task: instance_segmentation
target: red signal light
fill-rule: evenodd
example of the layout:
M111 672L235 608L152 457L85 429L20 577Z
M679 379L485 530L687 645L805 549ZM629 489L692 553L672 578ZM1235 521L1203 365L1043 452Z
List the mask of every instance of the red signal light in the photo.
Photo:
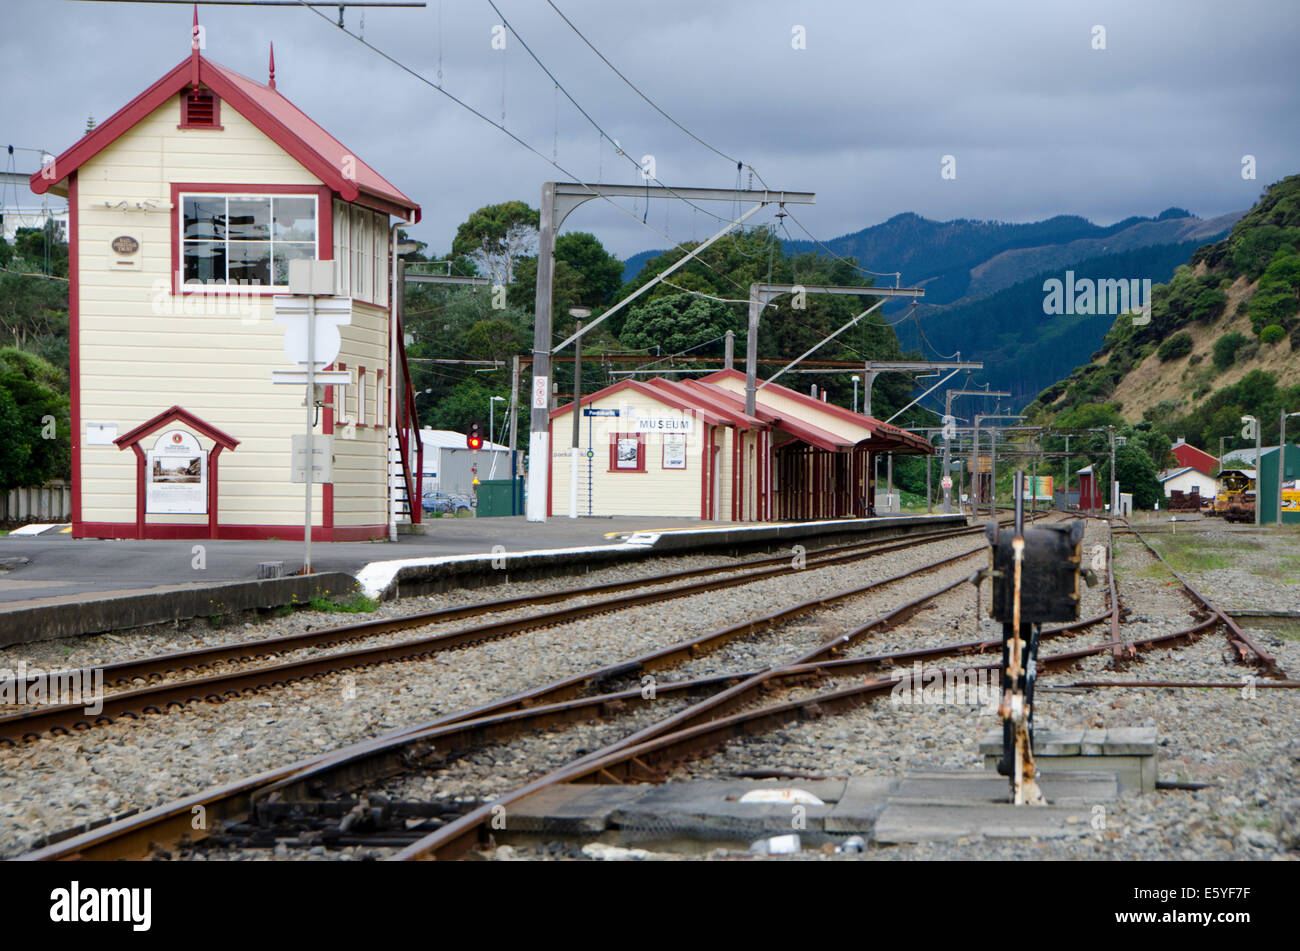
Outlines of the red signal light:
M480 449L482 444L482 437L476 434L472 434L467 437L467 445L469 449L476 450Z

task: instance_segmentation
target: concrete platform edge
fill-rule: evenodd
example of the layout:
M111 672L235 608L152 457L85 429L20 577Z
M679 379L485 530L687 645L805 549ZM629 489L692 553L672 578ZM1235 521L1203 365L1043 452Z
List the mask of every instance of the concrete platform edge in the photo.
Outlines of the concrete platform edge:
M356 576L364 594L383 600L418 594L430 594L460 585L472 575L491 579L488 584L509 580L528 580L565 573L574 566L603 567L622 561L673 554L735 552L782 547L810 537L843 536L840 541L865 540L881 535L903 538L967 525L965 516L936 514L927 516L899 516L865 519L847 519L802 523L735 525L680 531L634 533L623 544L518 552L505 552L374 562L363 567Z
M357 581L345 572L331 572L302 577L229 582L211 585L164 588L136 594L111 596L88 596L55 604L32 606L0 611L0 647L79 635L94 634L180 620L228 614L258 608L271 608L293 603L305 603L318 596L347 594L357 590Z
M763 524L634 534L625 543L523 552L501 552L373 562L362 567L355 578L344 572L319 573L308 577L237 581L198 586L174 586L124 594L89 595L60 602L0 609L0 647L67 637L124 630L156 624L305 602L317 596L346 594L358 591L384 600L457 589L590 571L626 561L673 554L775 550L812 537L840 536L835 541L864 540L883 535L903 538L966 525L965 516L936 514L799 523Z

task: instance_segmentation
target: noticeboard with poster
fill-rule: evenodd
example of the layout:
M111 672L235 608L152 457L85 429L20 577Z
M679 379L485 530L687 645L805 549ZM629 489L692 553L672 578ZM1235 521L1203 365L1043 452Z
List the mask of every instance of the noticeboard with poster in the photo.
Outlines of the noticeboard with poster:
M621 436L617 439L616 468L621 469L638 469L640 465L639 457L640 441L634 436Z
M686 436L679 434L664 434L663 439L663 446L662 469L687 469L686 454Z
M208 452L202 449L196 437L182 430L169 430L161 434L146 455L146 514L207 514Z

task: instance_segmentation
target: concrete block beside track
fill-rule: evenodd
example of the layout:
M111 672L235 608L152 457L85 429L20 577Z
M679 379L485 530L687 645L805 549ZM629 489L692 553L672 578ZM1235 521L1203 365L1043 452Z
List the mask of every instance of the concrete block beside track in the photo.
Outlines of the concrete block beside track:
M1077 730L1035 730L1033 751L1036 765L1043 772L1081 774L1098 771L1114 775L1118 782L1120 791L1127 794L1148 794L1155 791L1158 776L1157 733L1154 727ZM1002 733L987 733L981 739L979 748L987 770L995 770L1002 751Z

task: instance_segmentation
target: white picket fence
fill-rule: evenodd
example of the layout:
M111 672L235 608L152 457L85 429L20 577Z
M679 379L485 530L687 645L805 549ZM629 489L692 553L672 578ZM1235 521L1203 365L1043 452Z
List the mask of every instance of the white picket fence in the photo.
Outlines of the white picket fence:
M43 523L57 523L71 521L72 498L71 483L64 481L53 481L41 486L13 489L0 495L0 522Z

